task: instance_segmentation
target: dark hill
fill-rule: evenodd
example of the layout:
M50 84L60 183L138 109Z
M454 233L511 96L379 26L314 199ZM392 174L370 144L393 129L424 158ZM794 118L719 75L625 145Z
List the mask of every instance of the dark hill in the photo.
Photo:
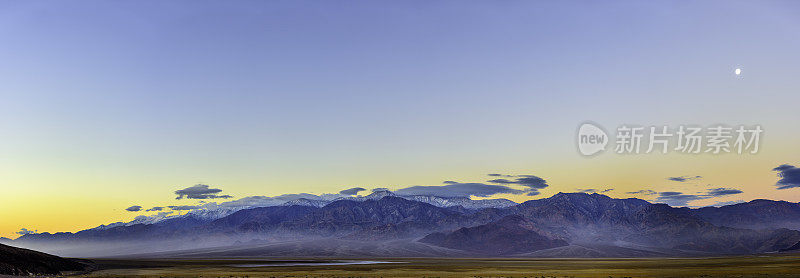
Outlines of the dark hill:
M82 271L86 269L87 265L74 260L59 257L39 252L26 249L18 248L0 244L0 274L25 276L32 275L57 275L64 271Z

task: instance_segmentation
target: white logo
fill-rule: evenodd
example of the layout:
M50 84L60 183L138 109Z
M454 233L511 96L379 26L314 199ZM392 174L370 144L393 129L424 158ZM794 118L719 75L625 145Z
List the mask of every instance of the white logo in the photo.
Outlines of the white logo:
M713 154L735 153L742 154L757 154L760 146L760 137L764 131L760 125L749 126L741 125L735 126L717 125L704 128L696 125L680 125L676 130L666 125L652 126L623 125L618 127L614 138L610 138L601 126L590 122L585 122L579 126L576 139L579 153L585 156L592 156L605 150L609 142L615 143L614 152L620 154L660 153L665 154L672 151L688 154L708 153Z
M608 135L599 127L593 124L589 123L584 123L579 127L577 136L579 152L583 155L590 156L602 151L605 149L609 141Z

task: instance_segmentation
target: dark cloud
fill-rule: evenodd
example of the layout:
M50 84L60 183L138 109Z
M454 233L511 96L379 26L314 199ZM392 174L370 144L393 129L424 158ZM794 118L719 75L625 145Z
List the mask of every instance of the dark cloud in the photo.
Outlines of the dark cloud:
M687 206L688 202L698 200L709 199L722 196L740 194L744 192L738 189L728 188L713 188L708 190L702 194L685 194L681 192L674 192L670 191L658 193L658 196L655 201L660 202L666 203L672 206Z
M672 181L681 182L685 182L693 180L701 179L702 177L698 175L699 176L688 176L672 177L668 177L667 179Z
M578 193L590 193L588 194L595 193L605 193L615 190L613 189L607 189L603 190L590 188L588 189L582 189L578 188L580 189L576 189Z
M528 196L534 196L539 194L538 190L543 189L549 186L545 180L537 176L531 175L513 175L493 174L489 174L489 176L500 177L508 177L506 178L493 179L486 182L490 183L511 185L511 184L524 186L528 187L525 191ZM511 178L513 179L506 179Z
M662 192L658 194L661 196L672 196L681 195L684 193L678 192L671 192L667 191L669 192Z
M655 201L658 202L665 203L671 206L687 206L688 202L698 200L705 199L709 198L703 196L690 194L686 194L679 192L660 192L658 196Z
M654 195L658 194L658 192L651 190L638 190L640 191L626 192L627 194L644 195Z
M150 211L161 211L165 208L163 207L152 207L152 208L145 210L149 212Z
M180 211L187 210L191 210L200 208L199 206L185 205L181 205L179 206L168 206L171 210Z
M449 181L444 181L443 184L456 184L460 182L455 181L447 180Z
M773 171L777 171L780 179L776 184L778 187L778 189L787 189L791 188L800 187L800 169L792 165L787 164L783 164L773 169Z
M175 194L179 196L175 199L183 199L184 197L188 199L215 199L220 198L225 199L233 197L229 195L219 195L218 193L222 192L222 189L211 188L207 185L202 184L198 184L193 186L183 189L175 191Z
M505 193L510 194L519 194L526 193L526 191L514 189L506 186L480 183L458 183L454 184L449 184L441 186L414 186L397 190L394 192L399 195L422 195L444 197L469 197L473 196L480 197L488 197L492 195Z
M516 182L506 179L493 179L493 180L486 181L490 183L505 184L513 184Z
M338 193L345 195L356 195L361 191L365 191L366 189L359 187L355 187L348 189L342 190Z
M370 191L374 192L385 191L389 191L389 189L387 188L374 188Z
M536 189L541 189L545 188L549 186L545 180L539 177L531 175L523 175L518 178L517 177L516 182L517 184L529 187Z
M743 193L743 191L737 189L727 188L714 188L708 190L706 195L710 197L714 197L721 196L737 194Z
M124 210L131 212L136 212L141 210L142 208L141 206L135 205L130 207L129 207Z
M25 228L21 228L20 231L16 232L16 234L20 235L35 234L39 231L35 230L29 230Z
M709 206L718 207L743 203L746 201L742 200L737 200L735 201L729 201L721 202L717 202Z

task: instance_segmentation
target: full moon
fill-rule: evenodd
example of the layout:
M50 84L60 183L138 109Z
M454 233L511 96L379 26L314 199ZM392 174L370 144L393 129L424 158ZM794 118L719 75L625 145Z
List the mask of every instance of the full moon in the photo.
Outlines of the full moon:
M741 74L741 70L740 68L736 68L734 72L736 74L734 75L739 75Z

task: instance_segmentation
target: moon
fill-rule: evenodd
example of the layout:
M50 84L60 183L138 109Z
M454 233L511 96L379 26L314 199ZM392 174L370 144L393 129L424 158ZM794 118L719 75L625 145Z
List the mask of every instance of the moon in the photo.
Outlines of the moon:
M734 71L735 75L741 75L741 70L740 68L736 68Z

